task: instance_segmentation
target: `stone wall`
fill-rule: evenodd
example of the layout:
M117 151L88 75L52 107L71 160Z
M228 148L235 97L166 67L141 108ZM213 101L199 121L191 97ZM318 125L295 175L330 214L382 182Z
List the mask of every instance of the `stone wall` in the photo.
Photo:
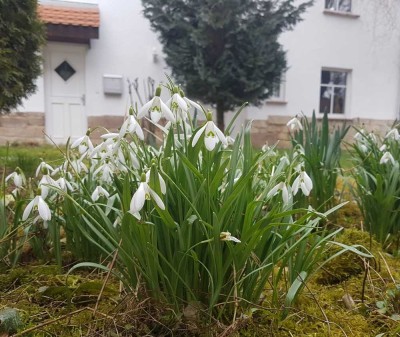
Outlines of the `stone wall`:
M45 143L44 126L44 113L15 113L0 116L0 145L19 143L41 144Z
M45 126L44 113L15 113L8 115L0 116L0 146L8 143L19 143L42 144L46 142L44 132ZM269 116L267 120L254 120L252 126L252 137L253 143L256 147L260 147L265 144L273 145L277 143L279 148L284 148L290 146L290 139L288 129L286 124L291 117L283 116ZM94 142L99 142L101 134L105 133L104 128L110 131L116 131L122 124L124 117L120 116L90 116L88 119L88 124L91 129L95 129L92 135ZM352 120L346 120L347 125L355 126L357 128L363 128L369 131L373 131L378 135L384 135L391 127L394 121L388 120L374 120L357 118ZM331 128L341 126L345 120L330 120ZM351 127L346 138L347 141L351 142L356 130Z
M252 134L253 146L260 147L265 144L272 145L276 144L280 148L286 148L290 146L290 141L289 132L286 123L293 117L281 116L269 116L267 120L254 120L252 126ZM345 120L335 119L329 120L330 127L333 128L341 127L344 123L351 126L346 136L345 141L351 143L354 135L357 132L355 128L359 129L363 128L370 133L372 131L376 134L382 136L393 126L393 120L376 120L356 118L349 120Z

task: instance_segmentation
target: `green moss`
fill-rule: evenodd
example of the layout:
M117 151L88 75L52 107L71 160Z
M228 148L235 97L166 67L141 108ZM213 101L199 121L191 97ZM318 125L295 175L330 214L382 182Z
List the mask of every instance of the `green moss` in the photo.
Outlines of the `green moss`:
M317 283L327 285L336 284L344 281L363 272L365 270L363 258L352 252L348 251L343 253L326 264L324 266L316 280ZM350 229L344 229L341 235L337 237L336 241L346 245L359 245L364 247L373 254L378 252L380 248L380 245L370 237L369 233L360 231L356 229ZM343 249L341 247L334 245L332 247L331 254L334 254ZM364 248L357 248L360 250L365 252ZM371 264L375 264L375 261L371 261Z

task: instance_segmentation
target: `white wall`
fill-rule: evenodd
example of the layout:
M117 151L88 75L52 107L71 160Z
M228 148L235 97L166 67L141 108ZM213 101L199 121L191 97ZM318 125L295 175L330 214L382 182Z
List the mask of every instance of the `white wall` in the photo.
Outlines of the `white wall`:
M291 116L301 112L310 115L314 109L318 112L321 68L326 67L350 69L345 119L359 117L377 119L393 119L398 117L400 98L400 24L400 0L353 0L353 13L358 14L358 18L324 14L324 0L316 0L314 5L304 16L304 20L296 26L294 30L283 34L281 41L287 51L287 56L289 69L286 75L286 104L265 104L260 108L247 108L240 119L266 119L270 115ZM124 115L129 102L126 78L145 80L149 75L158 82L165 81L164 73L168 71L161 55L161 46L155 33L151 31L148 20L142 16L141 0L85 0L89 3L98 3L100 11L100 36L98 40L92 40L86 61L86 109L88 116L111 115ZM103 93L102 76L106 74L123 75L124 91L122 96L110 96ZM44 111L44 102L43 79L38 79L39 90L22 106L21 111ZM154 48L159 56L156 63L153 59Z
M358 18L324 14L324 0L317 0L304 16L304 20L297 25L294 30L286 33L281 37L281 41L287 51L288 69L286 76L286 98L287 104L267 104L261 109L247 109L247 118L264 119L269 115L293 115L302 112L309 116L313 110L319 111L319 92L321 71L322 67L342 68L351 70L348 86L347 101L345 118L361 117L375 119L393 119L397 117L399 108L400 46L399 22L400 16L396 14L389 19L388 14L400 13L400 1L392 1L388 8L388 1L378 0L353 0L353 12L360 15Z
M128 89L126 78L132 79L139 78L139 82L145 81L149 75L156 80L156 85L161 81L166 81L164 74L167 70L161 54L161 47L154 32L150 31L149 21L142 16L141 0L99 0L100 16L100 36L98 40L92 40L91 47L88 52L86 63L87 69L86 84L87 94L87 103L86 108L89 116L108 115L123 115L129 103ZM123 75L124 91L122 96L104 95L103 90L102 78L103 74ZM154 49L158 56L158 61L154 63L153 54ZM141 82L139 89L144 90Z

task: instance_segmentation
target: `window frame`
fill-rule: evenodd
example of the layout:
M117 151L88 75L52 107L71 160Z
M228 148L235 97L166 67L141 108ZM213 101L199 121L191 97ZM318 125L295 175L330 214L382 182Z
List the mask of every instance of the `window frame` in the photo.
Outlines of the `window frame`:
M352 70L344 68L322 67L319 74L319 88L318 93L319 91L318 108L318 115L321 116L323 115L324 111L320 111L321 103L321 90L323 87L328 88L328 87L332 88L333 94L336 87L337 88L344 88L345 90L343 113L333 113L334 102L334 98L330 100L330 109L327 114L328 114L329 118L334 119L345 119L350 115L349 110L350 104L351 82ZM346 75L346 85L338 84L330 84L332 85L322 83L322 71L336 72L345 73Z
M342 10L339 8L340 0L333 0L333 7L327 7L328 4L327 3L328 0L325 0L325 3L324 8L326 11L335 12L346 14L346 13L349 14L353 13L353 2L352 0L348 0L350 1L350 8L348 11Z
M284 72L281 76L279 87L278 89L279 93L277 96L274 92L274 89L269 98L268 98L266 102L268 103L275 104L285 104L287 103L286 98L286 72Z

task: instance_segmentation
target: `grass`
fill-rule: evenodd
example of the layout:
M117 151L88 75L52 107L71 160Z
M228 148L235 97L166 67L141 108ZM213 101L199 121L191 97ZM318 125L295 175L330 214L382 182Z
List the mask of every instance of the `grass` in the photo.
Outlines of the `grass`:
M25 174L26 177L30 177L34 175L37 167L42 159L52 165L61 164L62 154L59 149L51 145L32 146L20 145L10 145L8 146L0 146L0 172L1 174L5 168L6 174L8 174L13 171L16 167L20 167Z

